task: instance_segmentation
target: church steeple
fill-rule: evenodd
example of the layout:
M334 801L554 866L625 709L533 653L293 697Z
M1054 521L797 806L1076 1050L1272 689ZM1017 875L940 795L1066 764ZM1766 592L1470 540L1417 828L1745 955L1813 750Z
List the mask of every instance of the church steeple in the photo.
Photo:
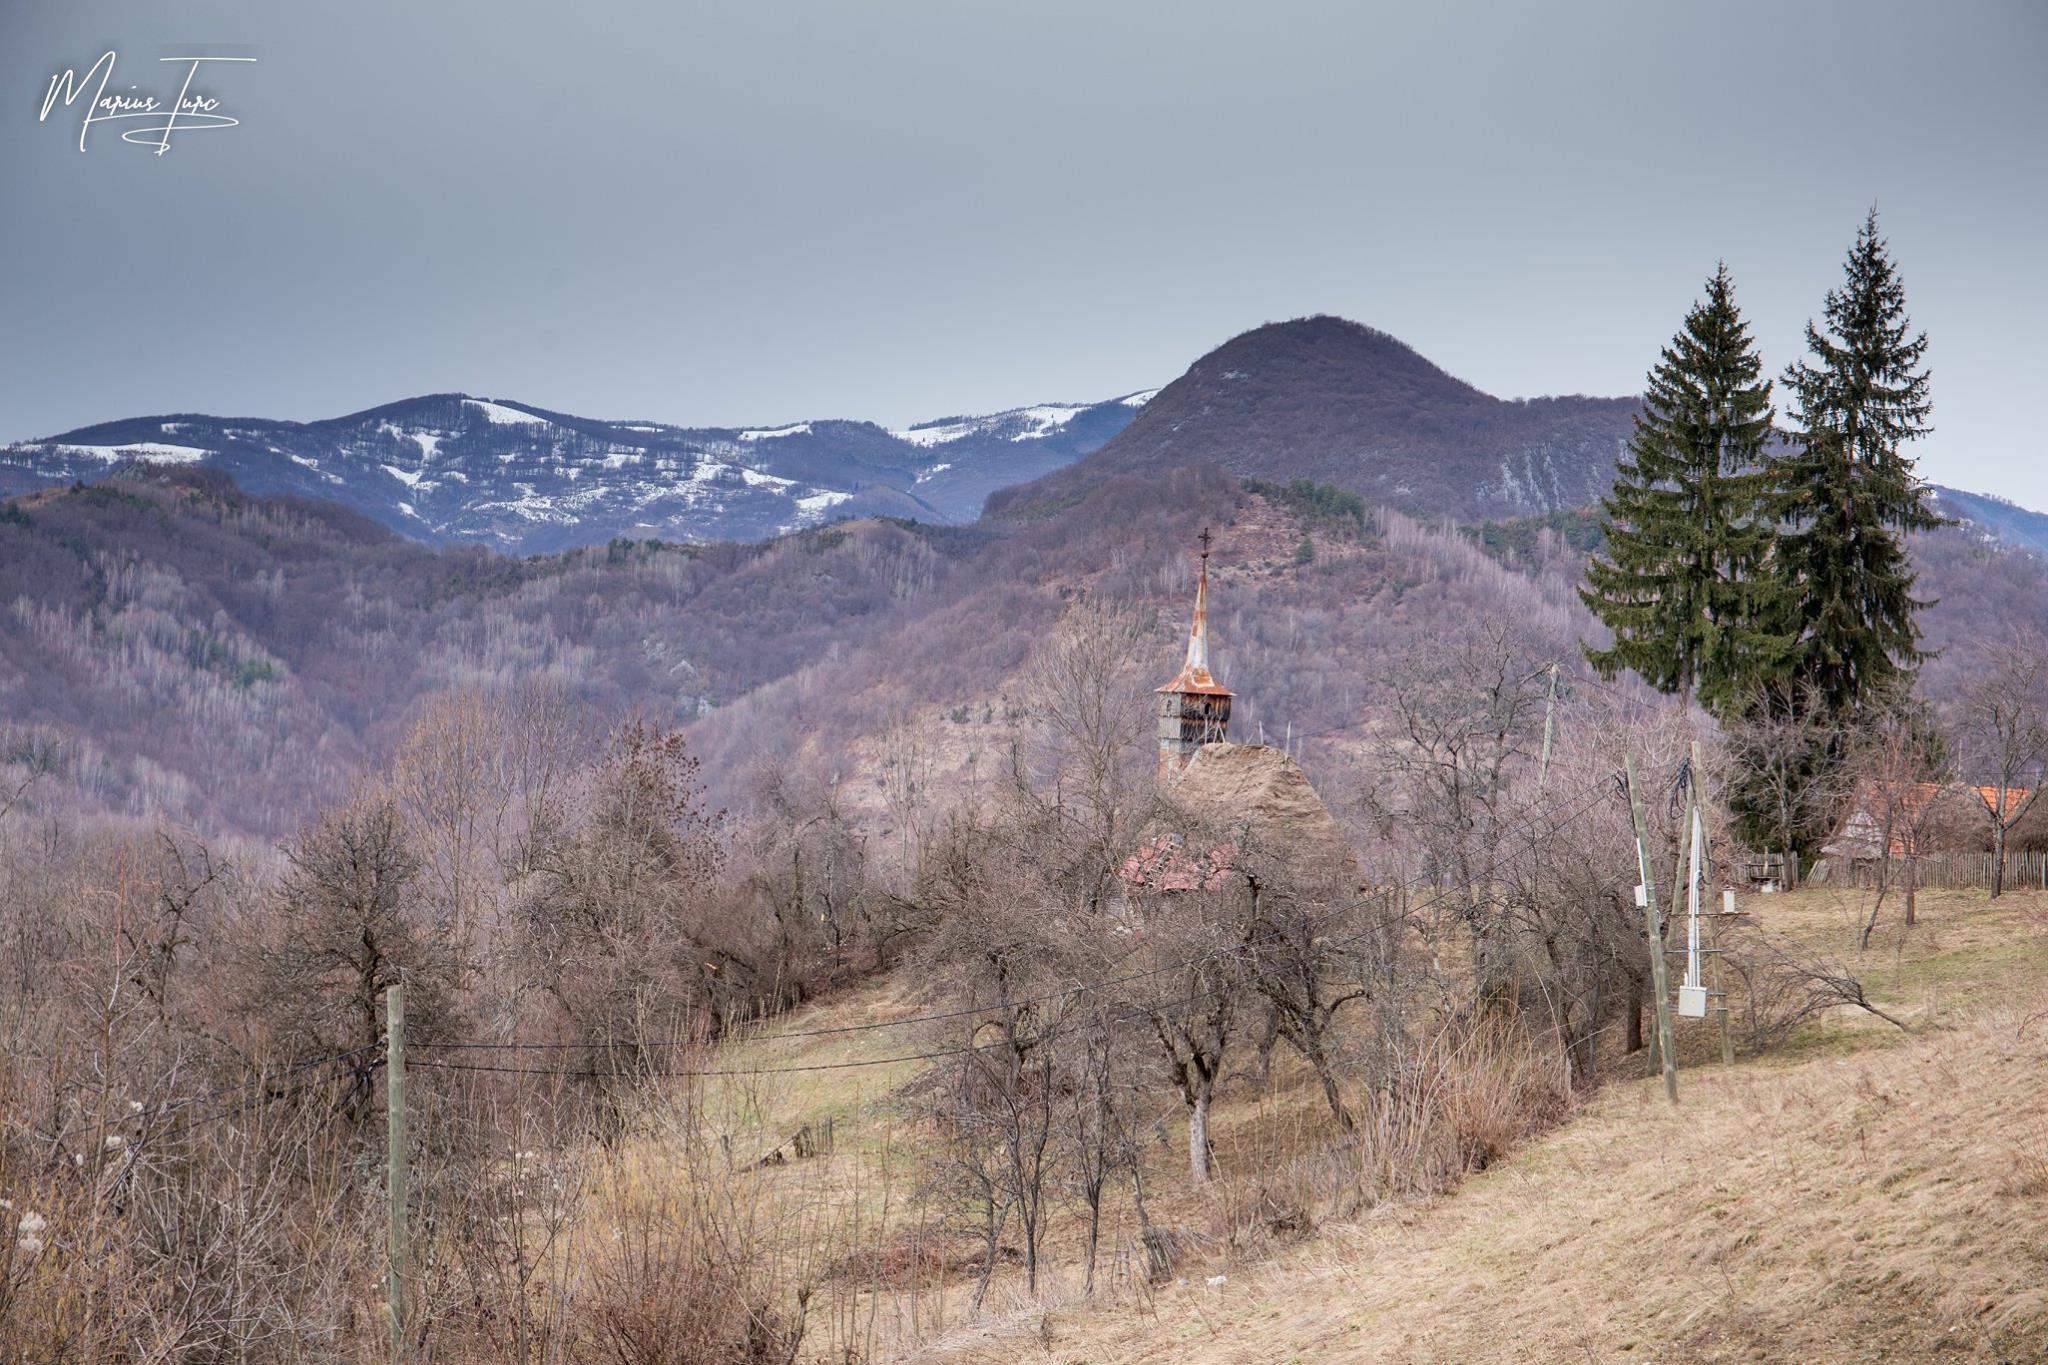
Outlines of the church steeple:
M1196 599L1184 665L1177 677L1158 689L1158 777L1163 783L1181 771L1203 745L1224 740L1234 693L1218 684L1210 671L1208 652L1208 592L1207 567L1212 537L1207 527L1201 534Z
M1208 677L1207 562L1210 551L1211 534L1206 526L1199 537L1202 547L1200 552L1197 591L1184 671L1199 671L1204 677Z

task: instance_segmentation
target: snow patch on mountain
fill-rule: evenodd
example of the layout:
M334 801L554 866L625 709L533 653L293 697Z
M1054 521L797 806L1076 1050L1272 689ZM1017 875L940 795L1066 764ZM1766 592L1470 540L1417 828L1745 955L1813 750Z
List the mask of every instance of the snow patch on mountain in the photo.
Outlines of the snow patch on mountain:
M889 434L895 438L923 448L928 448L964 438L984 429L982 424L991 419L972 419L972 420L944 423L900 429L890 429Z
M442 437L438 434L404 428L388 421L379 422L378 430L399 440L409 440L417 444L421 452L423 460L431 460L436 454Z
M1026 424L1023 430L1009 436L1010 441L1039 439L1063 427L1077 415L1093 405L1043 405L1019 410L1013 415Z
M548 420L520 410L485 400L471 398L463 400L467 406L480 410L491 423L504 425L523 425L552 426Z
M1063 429L1078 415L1104 405L1098 404L1042 404L979 417L954 418L888 430L895 438L926 449L979 435L999 435L1012 443L1043 439Z
M852 493L835 490L827 490L794 499L796 504L804 513L815 516L824 512L851 499Z
M81 454L110 463L133 459L145 459L161 463L194 463L205 458L213 452L203 448L155 442L134 442L117 445L85 445L65 443L56 446L61 452Z

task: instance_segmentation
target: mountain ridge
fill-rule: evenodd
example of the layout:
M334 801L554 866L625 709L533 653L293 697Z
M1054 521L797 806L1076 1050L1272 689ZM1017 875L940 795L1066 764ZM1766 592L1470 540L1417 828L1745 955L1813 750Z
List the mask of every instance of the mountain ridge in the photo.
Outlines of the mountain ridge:
M889 515L952 523L973 520L994 488L1025 482L1081 457L1121 430L1143 391L1095 403L1038 404L991 414L941 418L893 431L869 421L821 418L774 427L704 427L588 418L516 400L452 392L421 395L313 421L171 413L98 422L43 439L0 446L0 495L102 477L130 460L221 469L248 493L320 497L352 507L393 530L428 543L481 543L511 553L553 552L622 536L692 541L755 540L850 516Z
M1095 402L1036 403L986 414L958 414L892 427L860 419L818 417L770 426L702 426L589 418L510 398L448 392L420 395L314 421L172 413L99 422L44 439L0 446L0 494L104 477L130 459L218 468L249 492L335 500L402 534L432 544L475 543L513 554L551 553L617 538L748 542L865 515L945 523L1033 515L1068 504L1105 478L1209 463L1240 477L1323 483L1412 515L1479 521L1549 515L1594 504L1609 488L1639 401L1632 397L1497 398L1458 378L1391 334L1326 313L1253 327L1207 352L1167 385ZM2030 552L2048 554L2048 518L1996 497L1929 485L1944 513Z

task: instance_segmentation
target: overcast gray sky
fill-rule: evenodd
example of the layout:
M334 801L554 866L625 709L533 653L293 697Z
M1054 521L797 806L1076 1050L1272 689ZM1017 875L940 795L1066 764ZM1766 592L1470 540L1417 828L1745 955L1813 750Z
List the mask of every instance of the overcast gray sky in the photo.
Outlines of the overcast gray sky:
M1331 311L1391 331L1455 374L1499 395L1632 392L1718 258L1726 257L1773 371L1793 357L1867 205L1877 202L1931 348L1938 432L1918 450L1927 476L2048 508L2040 409L2048 363L2048 6L2040 3L1368 4L734 0L727 4L501 0L0 0L0 440L45 435L90 421L171 409L314 419L436 389L506 396L592 416L740 425L848 415L892 422L1123 392L1168 381L1204 350L1261 321ZM161 158L98 126L80 154L76 108L36 119L51 73L119 52L114 88L171 81L161 55L236 54L259 60L201 78L241 126L180 136Z

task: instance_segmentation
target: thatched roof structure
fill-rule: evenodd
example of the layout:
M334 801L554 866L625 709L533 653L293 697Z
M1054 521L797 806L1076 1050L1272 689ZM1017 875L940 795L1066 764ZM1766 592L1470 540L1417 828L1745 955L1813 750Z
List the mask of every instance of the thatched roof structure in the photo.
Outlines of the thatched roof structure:
M1358 888L1361 874L1350 843L1298 764L1280 750L1261 745L1237 745L1221 742L1203 745L1166 792L1170 812L1147 829L1122 870L1127 881L1157 890L1216 889L1231 873L1258 859L1280 863L1295 882L1345 894Z

